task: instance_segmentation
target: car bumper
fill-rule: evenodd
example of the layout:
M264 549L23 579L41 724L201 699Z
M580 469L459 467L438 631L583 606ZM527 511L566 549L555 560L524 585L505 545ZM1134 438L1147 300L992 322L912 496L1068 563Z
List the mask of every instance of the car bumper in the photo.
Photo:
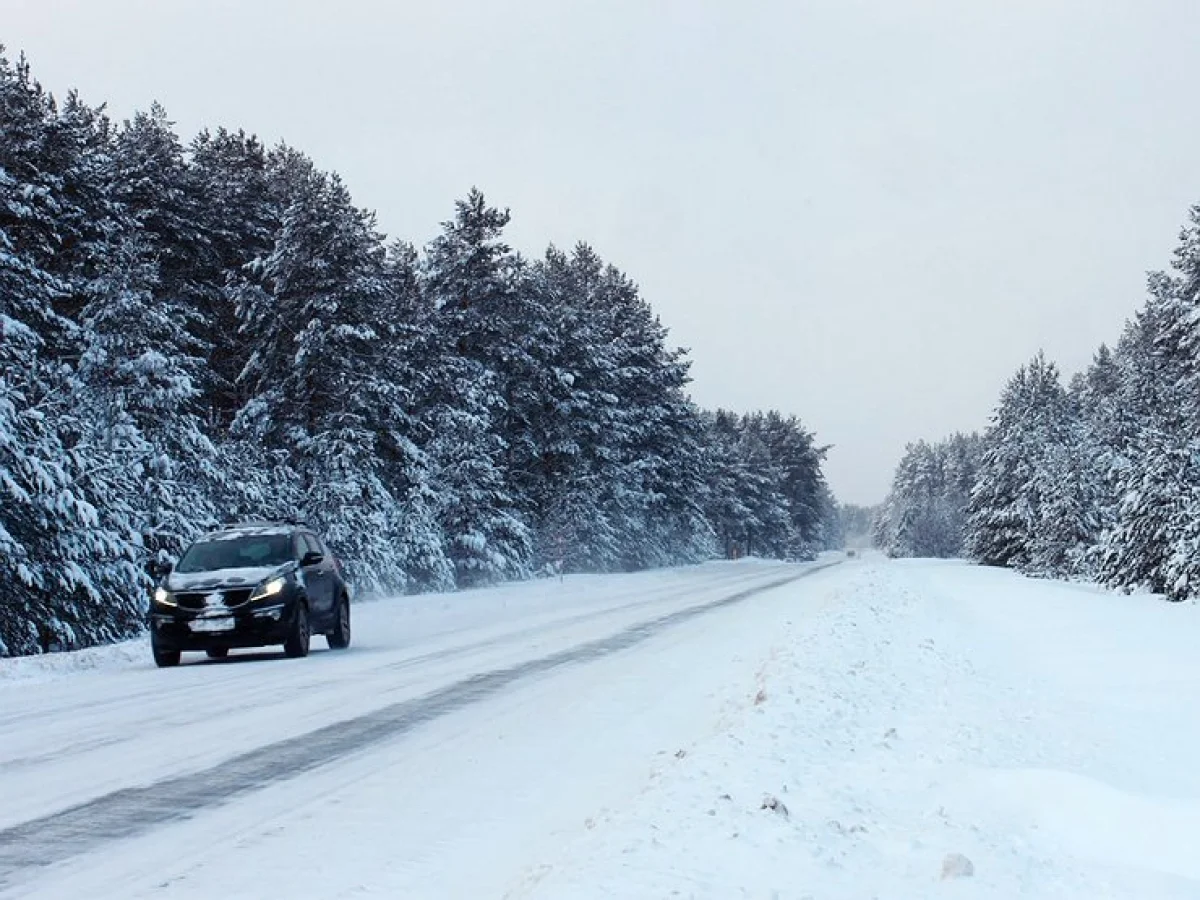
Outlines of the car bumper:
M202 615L155 611L151 614L150 627L155 644L161 651L199 651L217 648L239 648L258 647L284 643L291 628L295 605L235 611L226 616Z

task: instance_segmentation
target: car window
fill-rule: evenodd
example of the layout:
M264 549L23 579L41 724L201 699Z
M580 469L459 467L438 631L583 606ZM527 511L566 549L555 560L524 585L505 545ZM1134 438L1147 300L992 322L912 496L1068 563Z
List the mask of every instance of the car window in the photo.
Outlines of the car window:
M250 568L281 565L291 559L291 542L286 534L261 534L227 538L221 538L197 542L186 551L176 567L176 571L184 574L238 568Z

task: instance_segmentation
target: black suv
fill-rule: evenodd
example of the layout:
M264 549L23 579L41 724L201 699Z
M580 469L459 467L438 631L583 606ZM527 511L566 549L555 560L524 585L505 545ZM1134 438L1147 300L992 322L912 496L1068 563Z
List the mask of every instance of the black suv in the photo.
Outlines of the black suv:
M339 562L315 533L301 523L246 523L226 526L199 539L188 548L176 565L160 567L150 610L150 632L154 660L159 667L178 665L182 651L203 651L216 660L225 657L230 649L282 644L287 657L306 657L312 633L325 634L330 649L344 649L351 643L349 593Z

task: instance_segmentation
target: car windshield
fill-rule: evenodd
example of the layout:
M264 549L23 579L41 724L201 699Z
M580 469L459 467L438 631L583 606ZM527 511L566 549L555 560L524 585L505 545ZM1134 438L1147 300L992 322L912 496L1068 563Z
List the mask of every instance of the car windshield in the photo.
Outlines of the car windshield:
M285 533L276 534L248 535L231 538L201 541L192 545L179 561L175 571L182 573L193 573L226 569L277 566L292 559L290 536Z

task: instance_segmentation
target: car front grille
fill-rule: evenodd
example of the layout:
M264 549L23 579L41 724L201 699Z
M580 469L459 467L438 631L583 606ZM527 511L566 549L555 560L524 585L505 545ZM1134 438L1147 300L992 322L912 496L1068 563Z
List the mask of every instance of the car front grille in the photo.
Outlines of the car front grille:
M242 589L237 589L224 591L224 602L229 607L236 607L241 605L248 601L253 590L246 588Z
M182 608L194 611L204 610L207 606L207 597L214 593L220 593L225 606L232 608L240 606L248 601L253 590L249 588L239 588L216 592L212 591L206 592L187 592L175 594L175 602Z
M203 609L206 604L205 600L206 594L200 593L181 593L175 595L175 601L180 607L192 610L196 610Z

